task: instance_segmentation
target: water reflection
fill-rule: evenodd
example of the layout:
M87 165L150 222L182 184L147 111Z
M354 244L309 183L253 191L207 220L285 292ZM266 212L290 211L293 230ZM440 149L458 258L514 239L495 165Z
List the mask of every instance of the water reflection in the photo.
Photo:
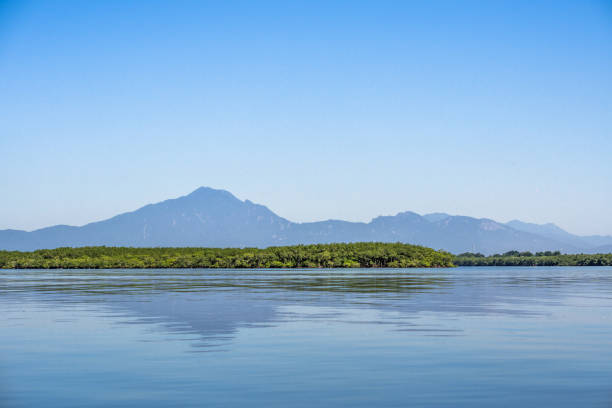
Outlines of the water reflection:
M612 268L470 268L415 270L218 270L0 271L0 406L82 407L87 406L264 406L269 407L370 406L553 406L557 407L608 406L612 360L610 314L612 307Z
M31 301L66 304L93 303L112 308L113 312L124 318L122 323L155 325L169 332L196 335L200 340L193 345L212 347L228 341L239 328L275 324L280 321L295 320L300 317L280 308L295 304L310 304L322 307L384 307L392 301L405 300L414 295L439 290L451 284L447 277L429 270L412 272L401 270L360 270L356 271L338 270L160 270L62 270L46 271L24 270L4 272L0 284L0 291L5 299L25 298ZM310 319L331 317L310 315Z
M201 351L209 347L217 347L231 340L237 330L244 327L251 327L271 324L278 319L277 312L277 305L271 302L259 302L251 296L245 293L241 294L237 293L209 291L199 297L193 294L159 293L147 297L133 296L118 302L113 303L115 309L122 311L124 317L129 318L123 323L132 324L144 324L148 325L154 323L168 332L190 334L198 337L192 339L192 345L196 347Z
M216 270L212 272L199 270L170 270L56 270L50 271L32 270L14 271L10 274L4 273L0 289L12 293L67 293L80 296L93 295L148 294L164 292L200 292L210 290L254 289L321 292L352 292L373 294L385 292L401 293L432 289L448 282L448 278L442 274L429 272L407 272L400 270L391 271L369 270L354 272L322 270L285 271L281 270L263 272L254 270L245 271L235 270Z
M577 285L612 288L611 275L598 271L581 272L579 277L573 269L562 268L539 269L537 275L530 274L529 270L518 268L458 268L413 270L392 269L376 270L75 270L24 270L0 272L0 299L6 302L22 299L53 304L98 304L125 318L121 322L132 324L155 324L168 332L192 335L199 339L197 345L214 347L229 341L239 328L276 324L282 321L293 321L302 318L295 312L288 312L287 306L299 305L333 309L337 316L309 314L308 319L335 319L347 323L363 324L359 317L350 320L342 319L342 309L357 308L400 313L394 318L385 317L368 323L392 325L395 330L443 335L456 335L462 329L450 327L430 327L414 324L414 317L423 312L441 312L459 314L488 315L494 314L533 317L543 312L533 305L558 304Z

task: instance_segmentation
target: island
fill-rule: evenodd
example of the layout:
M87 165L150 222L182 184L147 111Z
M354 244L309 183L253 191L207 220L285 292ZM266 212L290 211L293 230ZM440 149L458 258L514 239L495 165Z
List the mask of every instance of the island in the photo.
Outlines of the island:
M71 248L67 247L26 252L18 251L0 251L0 269L100 269L123 268L375 268L454 267L452 254L421 246L397 243L360 242L268 247L264 249L258 248L204 248L182 247L169 248L109 247L104 246Z
M400 243L359 242L285 246L276 246L265 248L216 248L194 247L114 247L110 246L68 247L30 251L0 251L0 269L99 269L132 268L140 269L153 268L434 268L464 266L612 266L612 254L563 254L558 251L532 252L509 251L502 254L484 255L480 253L464 253L457 255L441 250L436 250L422 246Z

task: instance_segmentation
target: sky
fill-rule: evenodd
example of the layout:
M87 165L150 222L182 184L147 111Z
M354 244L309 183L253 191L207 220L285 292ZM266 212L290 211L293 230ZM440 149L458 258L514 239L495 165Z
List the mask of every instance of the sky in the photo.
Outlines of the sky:
M408 210L420 213L443 212L505 221L552 222L577 234L612 234L612 1L294 1L217 1L0 1L0 229L34 229L57 224L82 225L166 199L185 195L202 185L228 190L238 197L263 204L281 216L297 222L333 219L360 221Z

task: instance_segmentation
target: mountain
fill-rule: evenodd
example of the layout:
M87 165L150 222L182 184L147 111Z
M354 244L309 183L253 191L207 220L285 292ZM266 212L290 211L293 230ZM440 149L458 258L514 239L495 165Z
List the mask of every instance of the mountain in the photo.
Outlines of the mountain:
M542 224L527 223L517 220L513 220L505 224L514 229L535 234L561 242L574 247L582 252L589 253L600 253L607 248L612 248L612 236L579 236L568 232L564 230L552 223ZM610 249L604 252L611 252Z
M133 212L125 213L103 221L88 224L81 227L57 226L45 228L27 233L12 230L0 231L0 247L6 249L27 250L65 246L91 246L96 245L119 246L215 246L219 247L240 246L259 246L265 236L269 244L283 244L281 240L276 240L276 235L291 224L265 207L248 201L241 201L227 191L204 188L199 188L187 196L147 205Z
M612 244L608 245L599 246L594 248L593 248L588 252L593 253L612 253Z
M510 250L529 251L559 250L568 253L605 248L609 243L605 237L590 237L593 244L585 237L574 236L551 224L539 225L514 221L504 224L491 220L437 213L422 215L409 211L390 216L379 216L367 223L336 220L304 223L295 223L277 215L266 207L247 200L243 201L226 191L203 187L185 196L145 206L135 211L118 215L112 218L78 227L61 225L41 229L30 232L11 230L0 231L0 248L8 250L29 250L67 246L93 246L97 245L150 247L161 246L254 247L318 243L368 241L413 243L457 253L465 252L502 253Z
M435 222L440 221L449 217L452 217L448 214L444 213L429 213L431 214L422 215L424 216L422 217L431 222Z

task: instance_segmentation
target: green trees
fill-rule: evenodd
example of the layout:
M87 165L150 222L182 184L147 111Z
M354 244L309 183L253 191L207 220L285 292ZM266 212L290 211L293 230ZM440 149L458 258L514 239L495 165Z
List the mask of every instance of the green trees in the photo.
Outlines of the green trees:
M42 250L30 252L8 251L0 251L0 268L159 268L308 268L319 267L332 268L383 267L453 267L452 254L424 247L397 243L338 243L334 244L302 245L281 247L257 248L148 248L102 247L60 248L49 250Z
M509 251L502 255L498 254L486 257L468 253L461 254L454 257L453 263L458 266L612 266L612 254L562 254L558 251L537 252L535 255L529 252Z
M9 251L0 251L0 268L9 269L41 268L45 269L62 268L89 268L93 269L118 268L316 268L320 267L351 268L391 267L396 268L423 267L476 266L597 266L612 265L612 254L562 254L558 251L532 252L509 251L502 255L485 256L479 253L465 253L455 256L443 251L435 251L429 248L398 243L340 243L334 244L303 245L265 248L148 248L102 247L61 248L29 252Z

